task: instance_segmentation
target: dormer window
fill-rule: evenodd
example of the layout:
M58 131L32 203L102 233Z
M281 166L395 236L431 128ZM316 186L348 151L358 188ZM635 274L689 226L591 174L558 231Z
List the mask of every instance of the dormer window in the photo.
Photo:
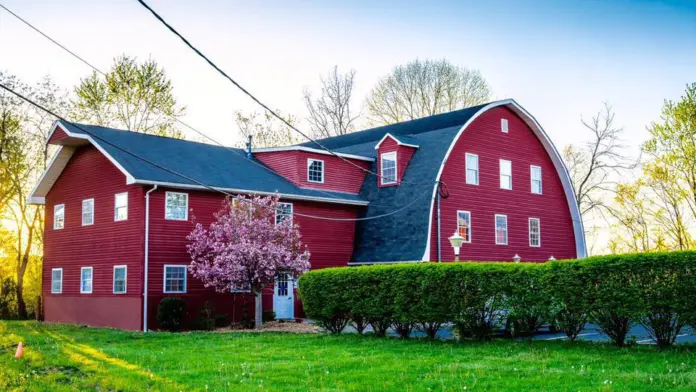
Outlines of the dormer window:
M380 158L381 164L381 184L383 185L396 184L397 180L397 152L389 152L387 153L383 153Z
M307 178L308 182L317 183L324 183L324 161L315 159L308 159L308 165Z

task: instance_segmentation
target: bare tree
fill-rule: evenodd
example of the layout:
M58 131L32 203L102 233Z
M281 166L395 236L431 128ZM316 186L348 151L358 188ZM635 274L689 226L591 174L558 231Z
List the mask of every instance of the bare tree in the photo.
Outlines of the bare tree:
M637 163L629 158L626 151L627 147L621 140L623 129L614 125L615 115L610 105L605 103L604 109L589 121L581 120L583 125L592 135L591 139L581 146L568 145L563 151L563 158L568 169L582 216L585 221L590 213L597 212L603 214L611 206L605 200L607 195L615 192L616 183L622 176L636 167Z
M435 61L431 60L421 61L417 59L405 65L395 67L390 74L379 80L367 98L367 105L373 124L389 124L451 111L480 104L490 100L490 87L478 70L474 70L454 65L445 59Z
M293 132L288 126L268 113L264 113L260 114L256 112L245 114L238 110L235 114L235 121L238 128L244 137L244 142L239 145L240 147L245 144L249 136L252 136L254 147L272 147L296 144L302 142ZM285 119L291 124L295 123L295 118L291 116Z
M307 119L311 127L312 136L316 138L325 138L347 134L355 130L354 124L359 116L352 111L351 104L356 70L351 70L343 75L339 73L336 65L326 77L321 77L321 91L318 98L314 99L311 92L305 88L304 95L305 102L309 115Z

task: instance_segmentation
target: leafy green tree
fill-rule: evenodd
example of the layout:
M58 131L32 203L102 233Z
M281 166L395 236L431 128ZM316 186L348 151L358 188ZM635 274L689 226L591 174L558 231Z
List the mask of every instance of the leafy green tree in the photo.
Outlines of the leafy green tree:
M164 70L152 58L142 63L135 58L124 55L115 59L112 69L104 76L94 72L88 77L82 80L75 89L74 116L77 120L99 125L125 129L130 131L179 138L184 138L181 130L176 127L174 118L182 117L186 109L176 103L173 93L173 87Z

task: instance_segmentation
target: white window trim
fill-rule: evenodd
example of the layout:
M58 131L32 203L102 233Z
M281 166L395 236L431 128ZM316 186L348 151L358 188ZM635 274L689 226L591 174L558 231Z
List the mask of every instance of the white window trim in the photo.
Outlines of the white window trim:
M507 215L501 214L495 214L494 222L494 226L495 244L498 245L508 245L509 239L509 233L508 220ZM498 242L497 231L497 223L498 217L504 217L505 219L505 242L503 243Z
M80 270L80 294L91 294L93 293L94 285L94 274L93 267L82 267ZM90 270L91 274L91 281L90 290L88 291L84 291L83 288L83 271L85 271L86 270Z
M62 294L63 282L63 268L53 268L51 271L51 294ZM54 291L53 285L54 281L53 278L53 273L56 271L60 271L60 288L58 291Z
M117 265L113 267L112 289L112 293L118 295L128 294L127 293L127 286L128 272L127 265ZM124 279L124 291L122 292L117 292L115 283L116 283L116 270L120 268L122 268L125 270Z
M480 172L479 170L480 166L479 157L477 154L469 153L465 153L465 180L466 184L471 185L479 185L480 179ZM476 182L472 183L468 181L468 173L469 169L468 164L468 158L471 157L475 157L477 162L476 173Z
M535 165L530 165L530 187L531 193L536 194L543 194L543 172L541 166ZM539 181L540 187L540 192L535 192L534 189L534 180L533 173L535 168L540 170L539 171L540 175Z
M114 199L114 220L115 222L122 221L127 221L129 213L128 212L129 208L128 197L128 192L123 192L115 194ZM117 208L117 200L119 195L125 195L126 199L126 206L125 204L126 211L125 218L121 219L118 219Z
M167 264L163 266L163 293L168 294L183 294L187 292L187 274L188 266L179 264L180 265L177 265ZM184 276L184 286L183 291L166 291L167 268L171 268L173 267L183 267L185 271Z
M82 200L82 204L81 219L82 226L90 226L94 224L95 222L95 203L94 198L89 198L91 199L86 199ZM85 202L90 202L91 200L92 206L91 223L85 223L84 218L84 210Z
M168 191L166 192L165 193L165 212L164 210L165 217L164 215L165 220L182 221L188 221L189 198L189 197L188 193L182 192L174 192ZM182 219L167 218L168 195L172 194L185 195L186 204L185 207L185 217Z
M507 119L503 118L501 120L501 131L504 133L509 133L509 123Z
M459 213L464 213L468 214L469 218L469 237L468 241L465 237L463 243L471 243L473 239L472 224L472 219L471 212L469 211L461 210L457 210L456 222L457 226L457 233L459 233Z
M311 158L307 158L307 181L311 183L319 183L323 184L324 183L325 173L325 164L324 160L315 159ZM313 180L310 179L310 167L313 162L320 162L321 164L321 181L317 181Z
M294 205L293 203L285 202L280 202L277 204L282 205L289 205L290 207L290 217L289 217L291 224L293 223L294 209ZM274 224L276 225L280 222L277 221L278 215L278 209L275 210L274 220Z
M529 218L528 222L529 244L530 247L540 248L541 246L541 231L540 218ZM539 240L538 241L538 245L533 245L532 242L532 235L531 237L532 231L531 229L532 221L536 221L537 222L538 230L538 236Z
M60 230L64 229L65 225L65 204L56 204L54 206L53 225L53 229L56 230ZM56 213L57 209L58 211L58 207L62 207L63 215L63 226L61 227L57 227L56 222L57 224Z
M398 180L398 167L397 154L396 150L391 152L387 152L380 155L380 181L381 185L390 185L397 184ZM384 160L386 156L390 161L393 155L394 167L394 181L386 181L386 177L384 175Z
M509 160L503 159L499 159L499 185L500 189L511 190L512 190L512 162ZM509 188L503 187L501 181L502 178L504 174L502 169L503 167L503 162L508 162L510 167L510 172L509 176L510 180L509 183Z

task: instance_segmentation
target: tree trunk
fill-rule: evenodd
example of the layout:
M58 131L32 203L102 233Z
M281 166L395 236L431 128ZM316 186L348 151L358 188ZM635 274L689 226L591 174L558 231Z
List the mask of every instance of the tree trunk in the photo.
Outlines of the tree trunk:
M262 325L263 320L262 319L263 310L262 305L262 293L263 292L259 291L255 293L255 327L256 329L260 329Z
M18 318L23 320L28 318L28 313L27 315L26 305L23 296L23 283L24 275L23 271L19 272L17 277L16 294L17 302Z

